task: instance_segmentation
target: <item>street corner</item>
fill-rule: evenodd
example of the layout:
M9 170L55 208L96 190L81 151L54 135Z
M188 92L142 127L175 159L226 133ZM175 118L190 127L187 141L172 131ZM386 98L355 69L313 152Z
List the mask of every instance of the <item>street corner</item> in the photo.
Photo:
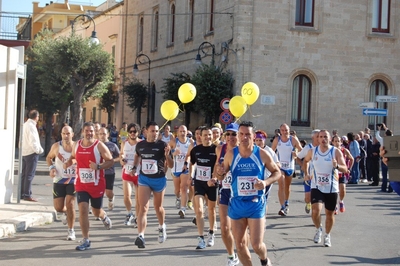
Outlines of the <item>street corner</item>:
M28 228L35 226L40 226L50 224L55 220L55 212L51 212L41 213L37 212L22 215L9 219L4 219L0 220L0 239L12 236L16 233L28 230Z

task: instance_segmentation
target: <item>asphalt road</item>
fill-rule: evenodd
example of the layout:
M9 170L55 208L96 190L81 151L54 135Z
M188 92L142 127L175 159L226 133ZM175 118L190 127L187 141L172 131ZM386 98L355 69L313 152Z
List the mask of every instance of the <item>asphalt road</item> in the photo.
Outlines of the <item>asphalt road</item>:
M92 249L85 251L75 251L76 241L65 241L67 228L58 221L45 225L31 228L12 237L0 240L0 265L119 265L226 265L226 252L218 231L215 246L200 250L195 250L197 243L197 228L190 222L194 211L188 211L186 219L180 219L174 206L173 182L169 178L165 200L166 219L168 238L162 245L157 242L157 222L153 208L150 209L146 234L146 249L139 249L133 244L138 231L123 224L126 212L123 204L121 179L117 178L114 191L116 195L116 208L108 213L113 222L113 228L109 231L104 229L102 223L91 218L91 232ZM331 233L332 247L327 248L312 241L315 232L310 216L304 212L303 187L299 179L293 179L289 216L281 217L277 215L279 208L277 196L277 184L273 187L269 201L269 213L264 241L268 248L268 254L274 265L400 265L400 197L394 193L378 193L377 188L363 184L348 186L348 192L345 202L347 211L336 216L336 222ZM34 181L33 191L40 204L52 205L51 180L46 176L37 176ZM252 251L252 260L254 265L260 265L257 257ZM77 240L81 238L78 219L76 225ZM116 177L120 176L119 169Z

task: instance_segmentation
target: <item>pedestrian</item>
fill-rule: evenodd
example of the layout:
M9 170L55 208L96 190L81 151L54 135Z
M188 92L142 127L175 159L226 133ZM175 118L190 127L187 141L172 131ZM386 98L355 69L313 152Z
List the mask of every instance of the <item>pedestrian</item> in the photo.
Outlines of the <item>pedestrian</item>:
M41 147L39 135L37 128L37 123L39 119L39 112L36 110L31 110L28 115L28 120L24 123L23 127L22 144L21 152L22 156L22 162L21 185L21 199L28 201L37 202L37 200L32 197L32 182L35 176L36 169L39 157L39 155L43 153L43 148Z

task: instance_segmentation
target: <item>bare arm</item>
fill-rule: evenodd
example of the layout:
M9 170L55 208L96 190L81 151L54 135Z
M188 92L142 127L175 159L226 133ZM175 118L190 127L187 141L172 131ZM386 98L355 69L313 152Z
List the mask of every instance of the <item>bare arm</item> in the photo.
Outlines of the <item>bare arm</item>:
M103 169L107 169L113 166L114 162L113 158L110 151L109 150L105 144L101 142L99 142L97 146L102 158L104 159L104 162L100 164L98 164L95 162L89 161L90 163L90 168L94 170Z
M347 165L346 165L344 157L342 153L339 149L335 148L334 147L335 151L335 160L333 160L333 167L337 169L341 172L343 173L347 173L348 171Z
M304 158L303 162L302 169L304 173L304 180L310 180L310 174L308 170L309 170L309 163L312 158L312 149L310 149L307 153L307 154Z
M278 142L278 137L275 137L272 143L271 147L274 152L276 151Z
M49 173L50 177L55 177L57 171L53 163L52 159L53 159L57 156L59 148L59 143L57 142L52 145L51 149L46 158L47 165L49 166Z
M271 174L268 178L264 180L260 180L255 184L257 189L260 190L265 188L265 187L270 185L275 182L281 177L281 173L279 168L277 164L274 161L272 157L267 151L260 149L260 155L261 159L265 166Z
M347 170L350 170L353 166L354 162L354 158L349 151L349 150L345 148L344 150L347 158L348 158L350 162L350 166L348 167L351 168Z
M76 145L78 145L78 142L75 142L72 146L72 150L70 158L63 164L63 168L66 169L73 164L73 159L75 159L75 155Z

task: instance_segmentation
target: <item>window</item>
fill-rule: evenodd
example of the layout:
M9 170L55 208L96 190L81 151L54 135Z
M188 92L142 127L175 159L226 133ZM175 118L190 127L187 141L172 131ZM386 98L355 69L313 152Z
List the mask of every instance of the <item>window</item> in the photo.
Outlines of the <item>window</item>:
M214 8L215 6L214 0L210 0L210 13L209 28L209 32L213 32L214 30L214 10L215 12Z
M169 45L173 45L174 44L175 30L175 4L173 3L171 4L170 13L170 23L169 40Z
M389 33L390 17L390 0L373 0L372 13L372 32L378 32Z
M295 26L302 26L313 27L314 25L314 0L296 0Z
M152 39L152 49L153 51L157 50L158 46L158 40L159 22L159 14L158 10L155 10L153 14L153 18Z
M93 107L92 110L92 122L95 122L96 120L96 107Z
M189 0L189 10L188 29L187 39L189 39L193 38L194 26L194 0Z
M382 80L377 80L373 81L370 88L370 97L369 95L370 102L376 102L376 96L379 95L388 95L388 88L386 83ZM386 116L377 116L376 119L377 117L376 123L386 123ZM382 109L387 109L387 103L385 102L378 102L376 107ZM375 116L369 116L368 122L369 126L369 127L373 128Z
M143 50L143 40L144 28L143 30L144 24L144 20L143 16L140 16L139 19L138 37L138 52L142 52Z
M310 126L310 117L311 95L311 81L307 76L303 75L299 75L293 80L292 103L291 126Z
M83 122L84 122L88 121L86 119L86 108L87 107L83 108L82 112L82 116Z

